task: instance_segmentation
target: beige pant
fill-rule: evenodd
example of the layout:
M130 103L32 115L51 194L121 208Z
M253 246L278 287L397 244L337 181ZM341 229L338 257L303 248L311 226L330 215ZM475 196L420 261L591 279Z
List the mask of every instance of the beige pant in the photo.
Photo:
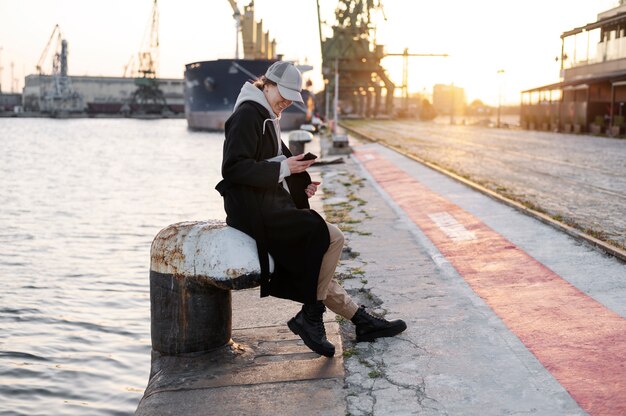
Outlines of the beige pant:
M333 279L336 267L341 256L344 242L344 236L340 229L333 224L327 223L330 236L330 245L323 258L318 281L317 295L317 299L322 301L330 310L347 319L351 319L358 309L358 305L354 302L342 286L339 285L335 279Z

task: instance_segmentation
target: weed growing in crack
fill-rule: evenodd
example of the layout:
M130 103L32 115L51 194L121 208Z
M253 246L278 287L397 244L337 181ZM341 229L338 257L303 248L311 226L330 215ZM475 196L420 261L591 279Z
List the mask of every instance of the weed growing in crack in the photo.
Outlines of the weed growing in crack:
M383 374L381 371L377 370L373 370L368 373L368 376L371 378L379 378L383 376Z
M329 199L335 196L336 194L336 192L330 189L324 188L324 192L321 198L323 200Z
M356 348L352 347L348 348L346 348L343 352L343 357L345 358L349 358L355 356L357 356L359 352L358 351Z
M359 358L359 363L364 366L370 368L372 368L372 364L370 362L363 358Z
M334 278L339 281L350 279L352 279L356 276L354 276L352 274L340 272L336 272Z
M360 275L361 276L365 275L365 271L360 267L355 267L350 270L350 274L354 276L356 275Z

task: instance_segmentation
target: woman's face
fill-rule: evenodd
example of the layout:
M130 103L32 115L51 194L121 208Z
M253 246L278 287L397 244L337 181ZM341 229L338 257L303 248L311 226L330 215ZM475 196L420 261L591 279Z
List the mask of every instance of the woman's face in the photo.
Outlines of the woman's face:
M276 116L280 116L283 110L290 106L293 101L285 99L280 95L277 85L265 85L263 91L266 98L271 107L276 115Z

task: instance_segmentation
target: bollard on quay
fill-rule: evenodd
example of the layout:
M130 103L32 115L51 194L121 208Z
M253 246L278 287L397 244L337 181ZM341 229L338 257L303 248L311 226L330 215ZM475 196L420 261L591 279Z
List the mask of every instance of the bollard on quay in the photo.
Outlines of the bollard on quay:
M150 272L151 331L152 349L164 355L176 355L186 353L208 351L227 345L231 341L232 323L231 290L251 288L260 285L260 268L255 240L244 233L226 225L223 221L204 221L200 222L184 222L171 225L160 231L152 241ZM270 256L270 272L274 270L273 260Z
M304 130L296 130L291 132L290 132L288 137L289 143L289 149L293 155L296 155L304 153L305 144L311 142L314 136L309 132Z

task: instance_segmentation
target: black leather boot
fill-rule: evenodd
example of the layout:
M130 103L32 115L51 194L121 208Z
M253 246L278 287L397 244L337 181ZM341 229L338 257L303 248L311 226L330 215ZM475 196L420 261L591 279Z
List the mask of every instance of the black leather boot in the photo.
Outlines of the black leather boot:
M404 331L407 327L406 323L402 320L388 321L382 318L371 315L365 310L364 306L361 305L351 320L356 325L356 338L357 342L369 342L381 337L389 337L394 336Z
M295 317L288 321L288 326L293 333L300 336L304 342L310 349L319 354L328 357L334 356L335 350L334 345L327 340L323 319L323 314L326 309L323 302L319 301L313 304L304 304L301 310Z

